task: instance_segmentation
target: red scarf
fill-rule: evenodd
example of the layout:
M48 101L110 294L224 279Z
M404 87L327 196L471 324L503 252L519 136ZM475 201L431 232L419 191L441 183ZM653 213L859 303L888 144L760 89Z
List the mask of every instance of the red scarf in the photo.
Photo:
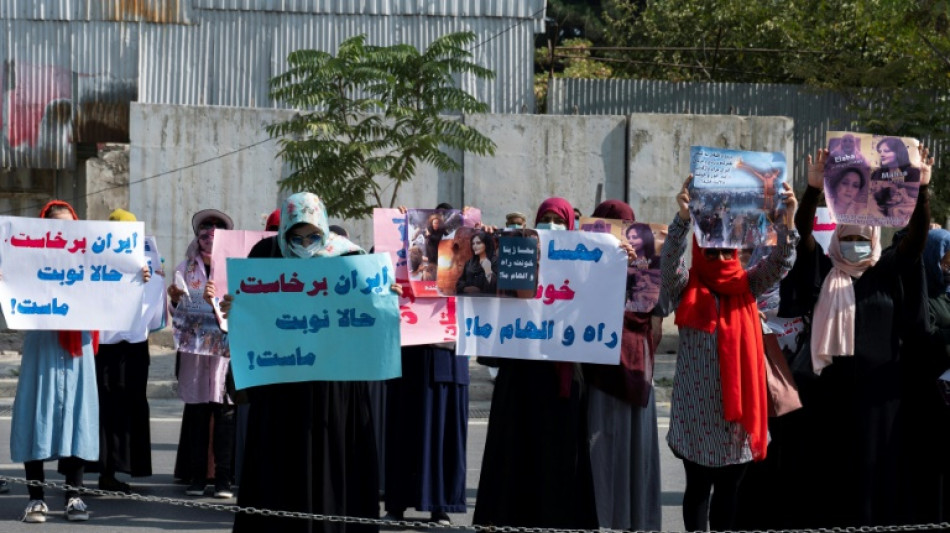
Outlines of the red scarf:
M692 249L692 263L688 284L683 293L681 302L677 310L675 323L681 327L687 327L711 333L717 331L724 418L730 422L739 422L750 436L750 445L754 461L765 459L768 445L767 431L768 427L766 379L761 326L754 297L751 293L747 274L742 268L735 254L728 260L707 260L694 237ZM716 295L720 301L717 312Z
M61 347L66 350L74 357L79 357L83 355L82 348L83 344L81 331L58 331L58 339ZM69 203L59 200L52 200L43 207L40 212L40 218L46 218L50 210L54 207L64 207L71 213L73 220L78 220L78 216L73 208ZM99 341L99 331L91 331L93 347L93 354L97 353Z

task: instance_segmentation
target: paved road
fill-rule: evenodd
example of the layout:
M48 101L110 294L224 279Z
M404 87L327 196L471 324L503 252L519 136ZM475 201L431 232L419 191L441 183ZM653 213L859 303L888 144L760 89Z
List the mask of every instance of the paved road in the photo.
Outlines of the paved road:
M25 485L14 485L10 493L0 496L0 531L14 533L42 530L46 532L72 532L80 529L101 532L124 532L147 533L173 530L198 533L229 532L234 517L229 513L159 504L142 503L120 498L88 497L86 501L92 512L91 521L81 525L68 522L63 518L61 494L48 492L47 501L51 506L51 513L45 525L28 524L17 522L28 499ZM156 473L153 477L133 481L134 488L145 495L221 504L213 498L194 499L184 496L184 485L175 484L170 474L173 468L180 426L181 403L176 400L152 400L153 469ZM684 478L680 462L673 457L661 442L661 466L663 474L663 517L665 530L678 531L683 529L680 507ZM458 524L471 524L487 426L487 418L473 418L470 422L468 456L468 512L464 516L452 515ZM0 440L3 444L10 441L9 399L0 404ZM8 452L1 452L0 475L23 477L22 465L11 464ZM61 482L63 478L54 472L55 463L47 463L47 480ZM665 438L667 421L664 417L660 422L660 438ZM96 485L95 475L87 475L86 483L92 488ZM428 515L409 511L406 516L420 518Z

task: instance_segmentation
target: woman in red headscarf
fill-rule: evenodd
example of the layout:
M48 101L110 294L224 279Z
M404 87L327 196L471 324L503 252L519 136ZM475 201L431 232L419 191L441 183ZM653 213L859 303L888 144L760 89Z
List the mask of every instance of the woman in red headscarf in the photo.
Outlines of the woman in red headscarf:
M25 333L22 349L22 358L10 430L10 450L13 461L24 463L27 480L45 481L44 461L56 459L68 485L80 488L83 484L84 462L99 460L99 408L94 355L98 347L98 332L33 330ZM29 486L30 500L21 519L26 522L38 523L45 522L48 511L43 487ZM65 496L65 517L70 521L88 520L89 513L77 490L69 490ZM41 218L72 220L79 219L72 207L66 202L54 200L45 205L39 214Z
M499 373L495 383L473 522L482 525L595 529L597 522L586 437L586 407L582 401L581 384L574 372L574 364L533 360L499 359ZM549 198L538 208L536 222L537 229L574 230L575 215L571 203L561 198Z
M755 298L776 283L793 266L798 236L793 223L797 201L786 183L782 194L786 207L784 224L777 224L778 242L770 256L746 272L742 269L735 249L700 248L694 237L692 244L692 266L687 270L685 256L690 226L689 191L690 176L677 197L679 212L671 225L661 253L662 289L676 307L676 323L679 327L679 345L672 396L671 418L667 441L675 455L683 460L686 476L683 509L684 524L687 530L721 530L733 529L737 507L738 488L749 462L765 458L768 442L766 379L761 327Z

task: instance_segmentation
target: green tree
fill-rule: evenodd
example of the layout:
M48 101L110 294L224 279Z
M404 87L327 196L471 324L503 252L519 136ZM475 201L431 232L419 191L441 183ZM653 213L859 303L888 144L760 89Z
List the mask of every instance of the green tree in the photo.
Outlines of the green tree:
M419 162L429 163L441 171L459 170L460 166L443 148L452 148L484 155L494 154L495 144L476 130L465 125L458 113L485 113L489 106L456 86L455 76L466 75L491 79L493 72L472 62L466 47L476 39L472 32L460 32L435 39L423 53L410 45L368 46L364 35L342 41L336 56L317 50L297 50L288 56L289 70L271 79L272 97L299 110L292 119L267 127L270 135L280 138L280 155L294 170L281 184L284 189L312 191L321 197L331 215L347 218L363 218L380 206L394 207L400 186L412 179Z

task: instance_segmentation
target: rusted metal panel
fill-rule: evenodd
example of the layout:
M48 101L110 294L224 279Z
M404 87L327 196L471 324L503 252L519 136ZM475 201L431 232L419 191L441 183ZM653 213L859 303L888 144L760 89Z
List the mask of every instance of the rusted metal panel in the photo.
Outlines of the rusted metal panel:
M0 19L38 20L49 21L89 21L142 22L172 24L190 24L192 8L192 0L10 0L3 0L0 4Z
M194 6L199 9L215 10L264 11L295 13L388 16L440 16L461 17L542 18L546 4L545 0L344 0L195 0Z

